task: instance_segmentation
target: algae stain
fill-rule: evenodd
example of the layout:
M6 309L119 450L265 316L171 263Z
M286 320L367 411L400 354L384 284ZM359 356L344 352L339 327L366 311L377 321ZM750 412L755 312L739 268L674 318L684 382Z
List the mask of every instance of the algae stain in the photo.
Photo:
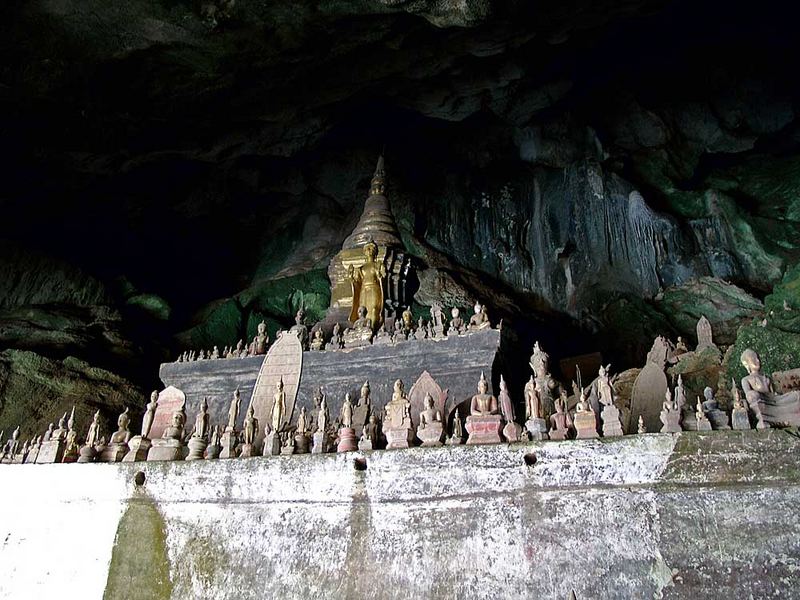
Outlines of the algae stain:
M172 584L169 574L169 563L166 545L165 523L154 502L147 498L138 498L130 502L118 525L104 597L104 600L157 600L170 598L172 591Z

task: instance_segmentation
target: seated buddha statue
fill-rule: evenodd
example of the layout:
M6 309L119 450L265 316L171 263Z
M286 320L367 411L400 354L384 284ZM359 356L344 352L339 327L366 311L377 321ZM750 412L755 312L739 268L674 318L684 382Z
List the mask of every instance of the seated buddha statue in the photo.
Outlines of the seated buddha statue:
M373 335L372 322L368 315L366 307L360 306L358 309L358 318L352 323L352 327L345 331L343 337L345 347L353 347L363 345L368 345L371 341Z
M267 346L269 342L269 337L267 333L267 328L266 324L263 320L257 327L257 333L252 342L249 349L249 355L263 355L267 353ZM240 350L238 355L242 356L243 352ZM239 349L238 344L236 349Z
M477 393L470 400L470 416L467 417L466 428L469 434L467 444L501 443L500 433L502 426L502 418L499 412L499 407L497 398L489 392L489 384L483 372L478 383Z
M486 306L481 304L480 302L476 302L474 309L474 313L470 318L468 329L474 331L485 329L490 327L490 323L487 312Z
M752 410L771 426L780 427L800 425L800 391L793 391L782 394L777 394L769 377L762 373L760 359L757 353L751 349L746 349L741 356L741 363L749 374L740 381L748 403Z

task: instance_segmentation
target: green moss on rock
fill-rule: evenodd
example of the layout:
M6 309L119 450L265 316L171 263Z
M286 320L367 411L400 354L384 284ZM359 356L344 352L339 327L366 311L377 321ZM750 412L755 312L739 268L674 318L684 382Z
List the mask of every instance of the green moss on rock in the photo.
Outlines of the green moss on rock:
M288 277L263 281L257 283L240 293L237 298L243 307L256 313L284 320L288 323L293 323L294 315L301 306L305 307L307 323L311 324L323 317L330 303L330 282L324 269L318 269Z
M146 313L156 319L164 321L168 320L171 314L171 306L161 297L154 294L143 294L135 295L127 299L126 303L128 306L136 308Z

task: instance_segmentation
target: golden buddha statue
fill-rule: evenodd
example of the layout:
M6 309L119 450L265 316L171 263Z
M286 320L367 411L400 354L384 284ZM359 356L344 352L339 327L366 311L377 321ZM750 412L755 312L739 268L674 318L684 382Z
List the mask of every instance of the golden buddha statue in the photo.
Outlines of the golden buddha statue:
M348 277L351 281L353 286L353 308L350 319L354 323L359 317L357 312L358 308L364 306L367 310L367 317L371 323L373 330L379 327L383 322L383 307L384 303L383 282L386 276L386 270L382 261L377 261L378 249L377 245L371 240L363 247L364 263L357 267L350 265L348 271Z

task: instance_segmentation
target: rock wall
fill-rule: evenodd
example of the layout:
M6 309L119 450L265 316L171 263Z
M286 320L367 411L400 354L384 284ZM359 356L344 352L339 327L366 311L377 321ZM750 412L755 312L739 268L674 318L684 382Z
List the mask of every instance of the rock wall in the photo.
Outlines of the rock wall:
M566 598L572 588L580 599L733 597L737 598L798 597L794 584L800 563L800 524L791 517L800 498L799 439L786 430L631 436L619 439L326 455L167 463L1 466L4 490L0 498L1 565L0 597L163 598L457 598L516 597Z

